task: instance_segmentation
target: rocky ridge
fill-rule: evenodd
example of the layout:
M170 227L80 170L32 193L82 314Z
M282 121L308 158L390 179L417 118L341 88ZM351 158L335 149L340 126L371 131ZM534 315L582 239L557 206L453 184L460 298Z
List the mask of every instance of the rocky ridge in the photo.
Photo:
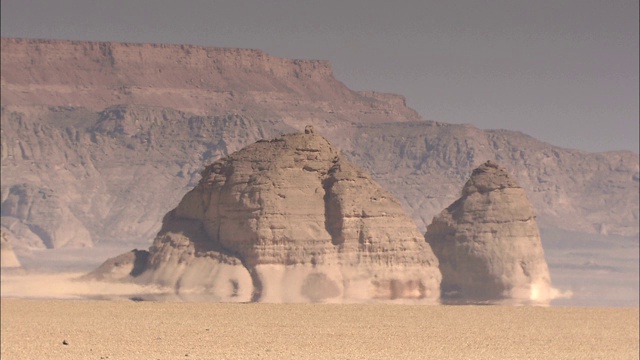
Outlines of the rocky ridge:
M538 212L540 227L593 233L638 236L638 154L624 151L594 154L551 146L519 133L507 131L483 131L472 126L444 124L423 120L404 104L402 97L372 92L352 92L333 77L327 62L281 59L253 50L206 48L197 46L77 42L2 38L1 67L2 228L20 238L15 246L40 247L76 246L109 241L142 242L151 240L160 228L160 219L198 182L201 169L207 164L258 140L301 130L308 123L343 151L344 157L360 166L397 197L422 231L430 219L458 197L458 192L473 169L488 160L497 161L511 169ZM47 219L23 211L30 204L39 204L54 218L74 226L67 237Z
M554 228L605 235L638 236L639 202L638 194L640 161L638 155L627 151L592 153L553 146L521 133L503 130L482 130L470 125L456 125L439 123L410 122L398 124L359 125L354 133L349 133L347 157L371 173L374 179L397 196L422 230L430 223L433 217L459 197L459 192L474 169L489 160L499 163L511 171L515 180L522 186L537 212L539 225L543 228Z
M374 122L389 121L389 115L395 115L399 119L421 119L416 112L406 107L401 96L370 91L360 93L351 90L334 78L329 62L318 60L293 60L274 57L259 50L160 44L145 44L2 38L2 105L24 105L61 106L92 109L99 111L116 104L134 104L172 109L200 116L210 115L213 111L218 114L242 112L263 118L276 117L291 125L319 117L328 120L343 117L355 122Z
M552 299L551 281L535 217L535 213L528 200L525 192L509 174L506 169L489 160L475 169L463 189L461 197L435 217L427 229L425 237L440 261L440 269L443 276L441 288L444 301L488 302L508 300L546 304Z
M184 196L179 205L164 217L163 225L148 253L135 251L110 260L86 278L100 280L127 280L170 287L178 293L206 293L221 301L303 302L329 302L407 299L435 301L439 298L440 273L437 260L415 224L407 217L396 199L376 184L367 174L351 164L323 137L314 133L312 127L307 127L304 134L283 135L269 141L261 140L207 166L198 185Z

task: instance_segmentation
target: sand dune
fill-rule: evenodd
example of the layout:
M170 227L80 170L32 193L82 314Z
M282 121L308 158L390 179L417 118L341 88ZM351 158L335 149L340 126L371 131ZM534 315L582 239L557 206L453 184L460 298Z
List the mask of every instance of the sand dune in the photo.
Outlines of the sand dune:
M1 356L3 360L22 359L638 359L638 309L477 306L373 305L247 304L62 300L31 300L3 298L1 304Z

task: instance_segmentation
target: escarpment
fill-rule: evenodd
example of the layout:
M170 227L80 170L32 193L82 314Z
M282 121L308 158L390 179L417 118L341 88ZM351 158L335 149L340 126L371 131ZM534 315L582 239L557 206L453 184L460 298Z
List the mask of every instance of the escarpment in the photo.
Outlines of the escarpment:
M406 105L402 96L369 91L354 92L334 77L327 61L282 59L256 50L177 45L2 38L0 82L2 229L15 238L14 247L34 249L87 246L112 243L139 243L150 241L160 229L162 218L198 181L203 166L261 139L301 130L304 124L311 124L341 150L347 159L371 174L372 178L397 197L422 232L438 212L455 200L470 171L487 160L495 160L510 168L537 210L540 228L637 238L639 213L638 190L638 153L627 152L590 153L556 147L520 133L427 121ZM32 206L16 206L16 201Z
M427 230L425 236L439 260L440 268L443 276L441 288L444 301L485 302L512 300L517 302L548 303L552 296L549 271L546 263L534 212L523 189L514 181L505 169L489 161L474 170L462 191L462 196L433 219Z
M303 302L329 302L410 299L435 300L439 298L441 276L436 258L422 235L394 197L375 183L368 175L348 162L322 136L315 134L311 126L304 133L284 135L269 141L261 140L206 167L198 185L184 196L177 207L165 216L162 227L137 274L118 272L103 266L88 277L122 279L173 287L177 293L206 293L221 301ZM127 256L125 269L134 269L133 263L139 257L135 254Z

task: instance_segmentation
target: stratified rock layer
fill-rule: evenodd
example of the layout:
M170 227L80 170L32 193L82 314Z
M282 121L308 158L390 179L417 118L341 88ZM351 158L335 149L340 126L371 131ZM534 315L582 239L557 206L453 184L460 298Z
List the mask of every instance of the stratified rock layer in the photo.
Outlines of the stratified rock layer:
M402 209L399 202L379 186L366 174L343 159L324 137L314 134L313 128L308 127L303 134L284 135L270 141L260 141L212 164L203 171L200 183L182 199L179 205L165 216L162 227L151 248L142 273L138 276L126 275L140 282L172 287L179 293L194 292L212 294L222 301L311 302L329 302L404 299L438 300L441 276L436 258L416 226ZM121 268L132 269L138 256L130 255L118 262ZM104 267L90 276L108 278L105 274L122 274Z
M508 299L525 302L542 303L549 302L551 295L550 278L533 209L523 189L513 180L505 169L489 161L474 170L462 191L462 197L436 216L428 227L425 237L438 258L443 277L441 287L443 299L467 302L498 301Z

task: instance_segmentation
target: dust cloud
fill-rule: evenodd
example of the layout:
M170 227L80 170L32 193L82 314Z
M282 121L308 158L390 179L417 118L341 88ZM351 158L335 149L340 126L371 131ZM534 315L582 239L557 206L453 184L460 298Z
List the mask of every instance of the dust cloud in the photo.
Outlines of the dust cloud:
M161 295L166 293L170 290L155 286L145 286L129 283L114 283L91 281L80 281L76 280L85 273L32 273L8 271L3 270L1 277L1 297L56 299L112 299L127 298L134 299L139 298L143 295Z

